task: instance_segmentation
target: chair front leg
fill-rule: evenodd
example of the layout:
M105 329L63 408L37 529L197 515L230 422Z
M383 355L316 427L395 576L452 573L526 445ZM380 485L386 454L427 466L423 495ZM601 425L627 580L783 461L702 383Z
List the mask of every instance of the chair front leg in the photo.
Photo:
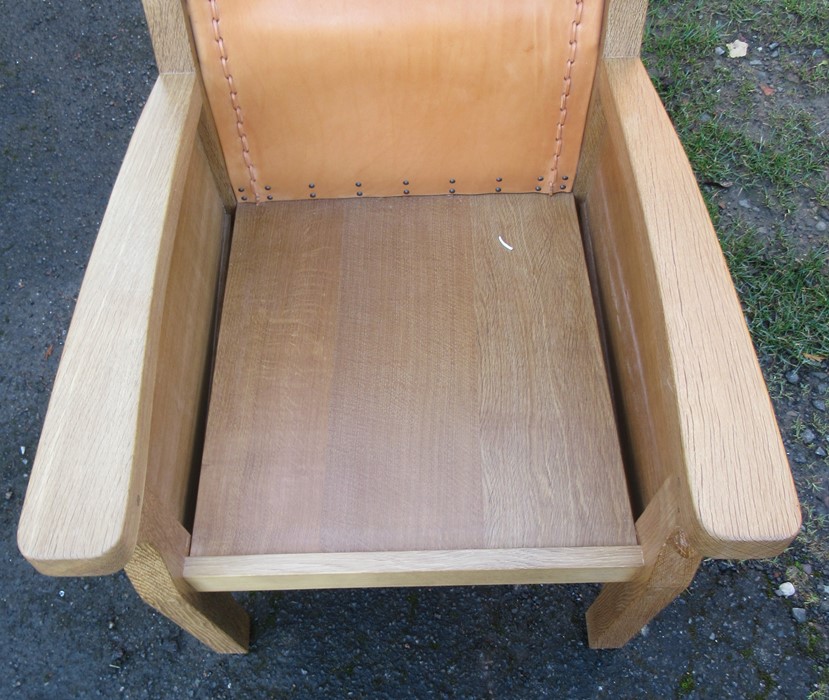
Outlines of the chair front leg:
M144 506L138 544L132 557L125 567L127 575L139 595L145 602L216 652L240 654L247 652L249 637L249 617L229 593L204 593L195 591L182 577L184 558L189 551L190 535L176 519L166 513L159 501L148 493Z
M672 478L666 481L636 523L637 535L642 546L645 563L644 569L631 581L604 584L600 594L588 610L587 621L589 644L591 648L618 648L626 643L689 586L701 562L701 554L689 543L686 531L679 524L676 494L676 480Z

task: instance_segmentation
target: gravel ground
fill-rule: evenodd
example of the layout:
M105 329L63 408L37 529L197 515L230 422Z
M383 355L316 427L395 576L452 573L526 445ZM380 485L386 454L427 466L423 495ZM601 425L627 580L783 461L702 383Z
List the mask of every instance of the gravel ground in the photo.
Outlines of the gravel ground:
M214 655L140 602L125 577L53 580L36 574L17 552L15 533L27 479L71 311L106 202L133 127L156 74L139 3L5 1L0 28L0 185L3 193L0 220L0 268L2 276L0 340L0 472L3 566L0 572L0 697L49 698L79 697L198 698L307 696L610 697L806 697L816 689L825 660L825 609L819 626L813 621L820 608L808 607L809 623L796 623L792 611L799 603L772 594L782 579L780 564L705 562L692 587L623 650L598 652L587 649L583 614L598 590L596 586L537 586L282 593L239 596L253 618L253 645L245 658ZM816 568L812 576L829 585L829 570Z

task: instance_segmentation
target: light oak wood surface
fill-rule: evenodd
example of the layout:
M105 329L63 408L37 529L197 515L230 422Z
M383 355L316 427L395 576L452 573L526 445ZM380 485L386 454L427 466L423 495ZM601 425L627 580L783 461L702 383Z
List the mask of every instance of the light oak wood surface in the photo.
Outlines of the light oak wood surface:
M638 58L641 51L642 39L646 20L648 4L647 0L605 0L602 34L602 41L600 47L600 53L605 58Z
M195 73L195 56L191 46L189 21L183 7L184 0L142 0L145 16L153 46L156 63L159 73Z
M647 505L669 475L680 478L680 505L688 535L703 556L738 558L772 556L783 550L800 527L800 512L792 478L772 408L731 278L687 158L642 64L638 59L614 59L601 62L598 74L599 102L602 114L595 120L604 137L584 202L583 218L594 254L610 352L618 385L623 429L632 451L631 485L637 513Z
M255 554L619 546L636 544L572 196L504 195L500 196L279 203L239 207L231 255L191 552L196 556Z
M229 593L201 593L193 589L183 576L185 557L190 545L190 535L168 508L164 498L156 494L149 486L145 492L145 506L139 531L138 544L124 569L136 591L144 601L218 653L246 653L249 637L249 621L247 613L238 605Z
M644 564L630 581L608 583L588 610L587 617L590 648L618 648L626 643L690 585L701 561L701 555L691 544L687 533L681 526L681 495L678 477L672 476L667 478L636 523L636 530L642 544Z
M172 251L158 351L158 364L153 402L146 485L153 489L169 512L185 524L191 524L206 412L207 390L212 352L211 339L215 317L214 312L222 250L225 212L201 144L197 142L192 154L184 189L184 196Z
M406 586L580 583L588 582L627 581L634 578L644 565L640 546L616 546L612 547L595 547L427 551L264 555L213 557L187 557L182 574L190 586L199 591L227 591Z
M18 532L19 549L39 571L55 575L111 573L123 567L135 547L146 469L164 295L188 165L195 137L201 101L193 74L166 74L159 77L137 125L114 189L85 275L59 367L30 480Z
M203 106L199 121L199 139L203 147L225 207L229 212L235 208L236 201L219 141L214 118L206 99L201 71L197 70L198 60L192 33L192 28L185 6L186 0L142 0L145 15L159 73L193 73L199 84L203 100Z

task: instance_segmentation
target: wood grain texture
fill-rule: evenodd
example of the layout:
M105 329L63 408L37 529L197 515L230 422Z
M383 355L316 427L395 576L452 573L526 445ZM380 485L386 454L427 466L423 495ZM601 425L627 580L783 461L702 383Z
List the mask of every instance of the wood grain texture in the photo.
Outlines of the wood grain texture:
M240 207L233 242L193 536L192 555L218 555L495 548L617 546L636 545L572 197L545 198L529 195L281 203Z
M799 530L801 512L773 411L729 273L689 163L639 59L617 59L603 62L598 77L606 135L582 211L594 253L608 339L635 474L629 475L640 507L649 503L668 475L680 477L687 531L695 547L705 556L740 558L771 556L781 552Z
M600 52L604 58L638 58L640 54L648 6L647 0L605 0L605 5Z
M40 572L56 575L108 573L120 569L129 558L136 541L146 468L162 313L172 249L201 102L193 74L161 75L147 102L128 149L87 268L52 393L20 521L17 540L22 553Z
M342 236L343 246L336 266L339 297L334 319L333 371L330 395L323 405L329 418L319 543L308 542L304 551L361 551L475 547L484 510L481 487L477 369L471 359L476 356L476 335L470 312L476 303L467 277L474 271L474 252L471 237L452 230L453 216L468 217L463 205L448 202L442 213L412 205L396 206L338 207L347 212L346 229L328 228L325 235ZM420 544L422 536L431 544L427 547Z
M198 61L190 21L185 8L185 0L142 0L151 40L159 73L196 73L203 99L203 107L199 122L199 139L204 149L225 208L231 212L235 207L236 201L219 141L214 119L205 95L203 79L200 70L196 71Z
M213 327L218 275L221 262L224 221L224 208L202 148L198 143L192 154L171 258L158 351L158 364L153 402L146 485L162 496L164 506L182 523L191 523L206 410L209 361L212 354L211 336Z
M244 4L227 0L187 0L201 67L236 195L242 200L309 199L311 182L317 198L402 195L407 188L412 195L493 192L499 186L503 192L570 191L597 59L603 0L465 0L461 2L390 0L359 0L320 7L294 0L250 0Z
M585 129L574 183L572 191L580 208L594 179L594 173L599 161L600 151L606 137L605 130L606 124L601 103L600 91L594 87L592 91L587 113Z
M218 139L218 135L212 113L205 101L199 123L199 139L203 146L217 187L227 212L232 213L236 206L236 197L233 191L223 153Z
M701 561L701 555L690 545L687 535L680 526L680 507L679 479L674 476L667 479L636 523L637 533L642 543L645 565L631 581L609 583L604 586L600 594L587 613L588 634L591 648L619 648L628 641L690 585Z
M229 593L203 593L195 591L183 578L184 555L189 551L190 536L173 515L169 513L163 500L148 488L146 496L137 546L125 568L128 577L141 598L148 604L215 651L221 653L246 653L249 639L249 620L247 614L235 601Z
M157 65L159 73L192 73L195 69L195 62L190 40L188 22L183 6L183 0L142 0Z
M544 548L504 550L465 550L265 555L214 557L187 557L184 566L184 577L195 590L205 591L278 590L361 587L575 583L631 580L643 566L642 550L637 546L612 547Z

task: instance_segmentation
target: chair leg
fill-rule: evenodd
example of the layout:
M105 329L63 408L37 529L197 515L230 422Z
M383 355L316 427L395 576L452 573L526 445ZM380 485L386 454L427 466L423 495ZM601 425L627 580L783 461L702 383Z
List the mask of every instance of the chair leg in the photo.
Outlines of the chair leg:
M203 593L193 590L182 577L183 560L189 549L190 534L176 520L168 516L149 498L143 509L139 541L132 558L125 568L128 577L141 598L148 604L215 651L221 653L247 653L249 637L249 619L247 613L235 601L229 593Z
M689 586L701 562L701 556L689 543L685 530L676 526L677 516L674 481L664 484L637 522L636 528L645 559L645 567L632 581L605 584L600 594L587 611L588 640L591 648L617 648L622 646Z

